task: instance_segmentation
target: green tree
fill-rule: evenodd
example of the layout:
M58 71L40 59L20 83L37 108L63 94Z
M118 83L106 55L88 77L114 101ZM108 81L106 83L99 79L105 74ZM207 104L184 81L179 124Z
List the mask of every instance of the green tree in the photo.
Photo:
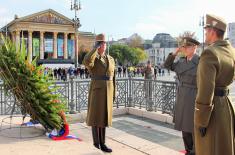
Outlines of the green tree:
M130 47L126 45L112 45L109 50L110 55L116 60L123 65L124 65L128 62L129 62L133 65L137 65L140 61L144 60L148 57L147 56L143 49Z
M140 61L144 61L143 60L147 59L147 55L145 51L139 48L132 48L132 50L134 54L133 64L136 65L140 63Z

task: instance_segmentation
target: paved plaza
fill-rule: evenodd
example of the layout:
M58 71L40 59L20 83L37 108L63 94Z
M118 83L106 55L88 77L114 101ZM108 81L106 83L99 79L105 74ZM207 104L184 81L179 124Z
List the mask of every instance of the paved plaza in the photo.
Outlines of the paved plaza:
M127 114L115 116L113 122L113 126L107 129L107 143L113 150L113 155L129 155L136 154L134 155L150 154L157 155L155 154L164 155L181 155L180 151L184 150L183 143L181 137L181 133L173 129L173 125L168 123L158 121L138 116ZM101 150L95 149L92 145L92 140L90 127L87 127L83 119L78 120L75 115L70 115L70 134L79 137L83 141L73 140L53 141L43 134L44 135L40 135L42 131L31 128L27 129L21 129L21 137L20 134L20 130L19 128L8 131L1 131L0 141L0 145L1 155L66 155L97 155L104 154ZM39 132L39 137L31 138L24 138L24 136L33 135L37 135ZM17 138L6 138L9 136L19 137ZM8 116L1 116L0 119L1 120ZM8 125L3 123L2 129ZM20 116L19 118L13 118L16 119L21 120Z

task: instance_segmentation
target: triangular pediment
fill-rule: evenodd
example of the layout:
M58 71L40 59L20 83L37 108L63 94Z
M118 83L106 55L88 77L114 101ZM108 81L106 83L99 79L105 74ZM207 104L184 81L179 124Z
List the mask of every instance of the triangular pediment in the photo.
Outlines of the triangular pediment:
M18 19L18 22L29 22L40 23L57 24L71 24L72 26L73 22L72 20L57 12L51 9L47 9L49 10L42 11L28 16L23 17Z

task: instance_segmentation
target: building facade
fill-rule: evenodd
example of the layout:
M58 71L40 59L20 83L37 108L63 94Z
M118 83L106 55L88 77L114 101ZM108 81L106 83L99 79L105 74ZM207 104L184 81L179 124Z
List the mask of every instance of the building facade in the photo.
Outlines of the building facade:
M234 48L235 48L235 23L229 23L228 25L228 29L227 33L228 31L228 36L229 40Z
M75 61L75 51L79 52L81 50L91 50L94 44L95 39L95 35L89 32L79 32L78 30L77 37L75 34L74 21L55 11L50 9L43 11L23 17L19 18L16 15L14 20L2 28L1 29L2 33L10 37L13 42L17 45L16 48L21 48L23 42L25 44L28 56L31 61L37 56L39 62L43 63L46 62L57 63L61 62L74 63ZM74 49L77 48L77 50Z
M154 38L151 46L146 46L145 50L148 55L148 60L150 60L153 65L156 66L161 66L164 62L169 53L174 52L177 47L177 43L176 39L170 36L170 34L164 33L158 33Z

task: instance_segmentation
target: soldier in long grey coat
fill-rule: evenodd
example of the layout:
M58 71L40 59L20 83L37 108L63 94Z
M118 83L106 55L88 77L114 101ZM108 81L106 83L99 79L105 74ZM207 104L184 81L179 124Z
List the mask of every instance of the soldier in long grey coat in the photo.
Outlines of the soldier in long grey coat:
M182 134L186 152L187 155L194 155L195 153L194 148L194 144L193 131L194 127L193 122L194 118L193 113L194 115L194 107L197 89L196 86L196 76L197 68L199 60L199 56L196 54L197 45L199 45L198 41L189 37L184 37L183 39L183 43L182 47L178 48L174 53L170 53L166 60L164 64L164 67L171 70L175 72L179 81L179 84L177 90L177 94L176 101L174 118L175 128L177 130L182 131ZM177 55L181 50L184 53L186 57L184 58L180 58L178 61L174 62Z
M196 99L195 110L195 137L196 155L235 155L234 144L234 111L232 103L228 96L229 90L229 85L233 82L235 70L235 50L231 45L228 40L224 40L224 34L226 30L226 22L222 19L218 17L211 15L206 15L205 38L206 38L205 42L209 45L202 53L199 63L197 77L198 91Z
M115 95L115 74L114 76L115 63L114 59L110 56L105 54L106 46L105 38L104 34L100 34L96 36L96 43L95 48L84 57L83 63L89 71L91 77L91 81L89 91L88 101L87 124L88 126L92 126L92 133L94 145L96 148L100 149L105 152L112 152L112 149L108 148L105 144L105 131L106 127L112 125L112 113L113 103Z

